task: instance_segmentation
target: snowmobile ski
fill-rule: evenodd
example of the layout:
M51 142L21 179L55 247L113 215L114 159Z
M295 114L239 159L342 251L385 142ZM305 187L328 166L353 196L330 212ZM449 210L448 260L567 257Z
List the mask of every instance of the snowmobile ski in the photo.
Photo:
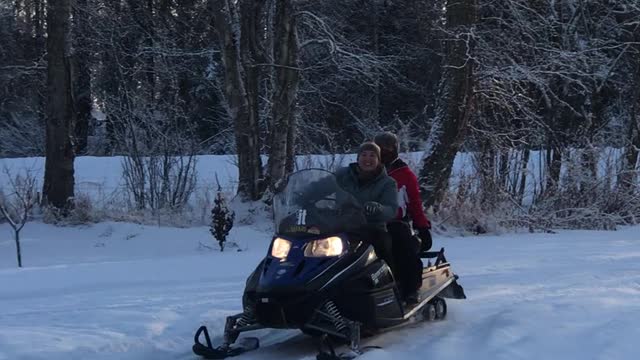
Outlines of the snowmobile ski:
M352 360L361 355L365 352L372 349L381 349L381 347L373 345L370 346L360 347L359 346L355 349L351 349L345 353L337 354L335 348L330 338L326 333L320 339L318 346L318 353L316 356L316 360ZM328 351L323 348L327 347Z
M237 356L244 353L255 350L259 348L259 339L255 337L250 337L239 339L238 342L232 345L225 346L221 346L214 348L207 330L206 326L201 326L196 333L194 339L193 352L198 355L206 359L224 359L230 357ZM206 345L202 344L199 339L199 338L202 333L204 333Z

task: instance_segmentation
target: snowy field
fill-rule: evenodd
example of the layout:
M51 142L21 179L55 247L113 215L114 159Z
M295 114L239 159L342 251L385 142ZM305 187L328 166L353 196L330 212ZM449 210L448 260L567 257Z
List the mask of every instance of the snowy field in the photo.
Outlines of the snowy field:
M222 253L204 248L199 243L213 244L207 227L182 229L153 227L124 223L100 223L88 227L58 228L40 223L29 223L23 231L23 269L16 269L15 251L9 226L0 224L0 360L123 359L197 359L191 352L193 333L200 324L207 324L215 335L221 334L225 316L240 310L240 301L245 279L265 253L270 236L266 227L237 227L231 236L240 246ZM469 299L449 301L449 319L435 323L422 323L391 333L368 339L365 344L383 346L364 355L360 359L537 359L638 359L640 332L640 226L614 232L564 231L557 234L519 234L472 237L435 237L434 248L443 246ZM237 359L315 359L316 350L309 338L294 331L261 331L263 349L243 355Z
M15 247L9 225L0 223L0 360L124 359L197 359L190 353L195 329L205 323L216 337L221 335L225 317L239 311L245 279L265 254L272 226L259 219L253 226L236 224L229 240L238 245L222 253L209 247L215 246L207 227L176 228L109 222L77 227L55 227L38 222L28 223L22 233L23 270L16 267ZM640 227L627 227L615 232L563 231L556 234L510 234L499 236L453 237L435 236L434 249L443 246L469 299L449 301L449 317L444 322L424 323L366 340L365 345L383 346L363 355L361 359L581 359L637 359L640 324ZM76 158L76 192L90 196L97 206L123 196L120 158ZM243 355L239 359L315 359L315 344L297 331L259 331L263 347L259 351ZM227 191L233 191L237 170L231 156L202 156L198 158L198 188L195 196L211 195L217 177ZM298 157L298 168L318 167L327 168L353 160L353 155ZM41 180L43 158L0 159L0 169L6 166L14 173L30 168ZM453 171L462 175L472 167L470 155L458 155ZM529 172L536 175L540 156L533 154ZM420 153L403 155L411 164L419 164ZM8 180L0 173L0 186Z

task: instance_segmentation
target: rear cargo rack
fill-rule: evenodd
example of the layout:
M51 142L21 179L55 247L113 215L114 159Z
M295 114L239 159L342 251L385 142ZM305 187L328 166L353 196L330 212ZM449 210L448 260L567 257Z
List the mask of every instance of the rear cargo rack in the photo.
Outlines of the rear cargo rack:
M428 251L420 252L419 254L420 258L427 259L431 259L435 258L436 259L434 265L435 266L437 266L444 263L447 263L447 261L444 254L444 247L443 247L438 251Z

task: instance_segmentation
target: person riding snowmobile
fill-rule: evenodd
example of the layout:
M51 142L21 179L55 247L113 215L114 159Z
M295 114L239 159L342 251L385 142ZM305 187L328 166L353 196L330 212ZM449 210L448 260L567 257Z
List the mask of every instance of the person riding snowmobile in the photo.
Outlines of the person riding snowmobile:
M398 206L397 186L395 182L387 173L381 161L380 149L374 142L365 142L358 148L357 161L339 169L334 173L339 186L363 205L368 225L366 229L359 229L365 239L371 242L378 256L382 258L392 270L396 270L396 264L393 257L391 237L387 230L387 223L395 217ZM315 183L310 186L308 191L300 197L301 201L309 201L312 197L317 199L323 197L323 184Z
M417 177L405 162L398 157L399 149L398 139L394 133L384 132L375 136L374 141L381 149L381 159L390 177L394 178L398 188L398 200L399 206L396 218L387 225L392 238L395 262L401 265L398 271L398 276L402 294L408 303L414 303L418 301L418 291L422 284L422 271L423 265L418 254L420 250L425 251L431 249L432 241L430 230L432 225L424 214ZM410 219L417 232L421 242L419 249L408 223Z
M364 335L374 335L422 320L431 321L444 319L447 312L445 298L462 299L467 298L444 254L444 248L436 252L422 252L421 257L435 260L423 268L423 276L427 279L420 290L421 301L413 306L402 301L394 274L391 238L386 231L387 223L394 218L398 207L397 186L381 164L380 148L373 143L364 143L359 149L357 162L333 172L320 169L306 169L295 172L282 181L273 198L273 218L276 228L266 254L247 278L242 297L242 312L227 316L221 339L212 341L206 326L200 326L194 336L193 353L207 359L224 359L260 348L260 340L256 337L239 337L241 333L265 329L297 329L320 340L318 359L342 360L346 358L336 354L331 342L337 339L348 344L351 357L362 354L361 340Z

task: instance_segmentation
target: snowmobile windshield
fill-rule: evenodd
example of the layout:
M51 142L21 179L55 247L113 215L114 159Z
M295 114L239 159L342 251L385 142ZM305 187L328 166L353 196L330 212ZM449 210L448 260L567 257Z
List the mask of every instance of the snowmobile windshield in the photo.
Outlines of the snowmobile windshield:
M273 201L274 219L278 234L284 235L288 234L331 235L339 232L356 230L367 223L362 207L357 200L340 186L338 178L331 172L319 169L308 169L291 174L274 197Z

